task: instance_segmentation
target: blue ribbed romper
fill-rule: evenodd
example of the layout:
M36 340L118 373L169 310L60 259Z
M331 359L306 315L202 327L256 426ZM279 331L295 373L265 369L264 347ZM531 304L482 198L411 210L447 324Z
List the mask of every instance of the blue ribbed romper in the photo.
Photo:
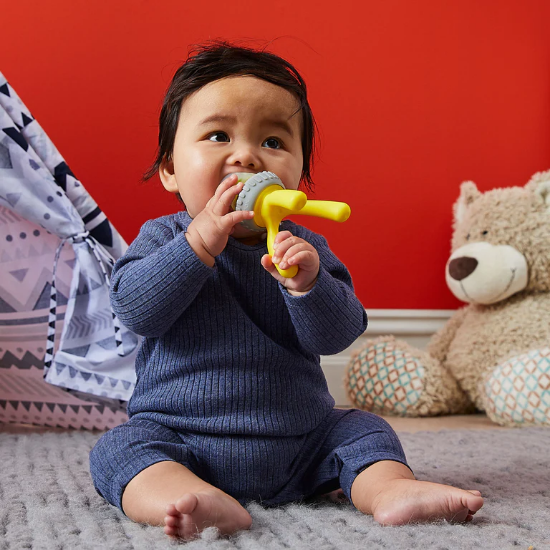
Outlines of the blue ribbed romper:
M146 222L135 240L114 267L111 285L111 299L114 311L128 328L145 337L136 361L137 385L128 405L129 421L103 434L90 454L90 469L96 489L110 503L121 508L123 489L135 475L154 463L167 460L182 463L195 474L244 503L253 499L270 506L310 497L341 487L349 499L354 477L369 465L380 460L393 460L406 464L404 453L395 433L385 421L365 411L336 409L320 365L320 355L336 354L349 346L367 327L365 310L354 294L349 272L330 250L325 238L287 220L280 229L287 230L311 243L320 255L320 271L315 287L304 296L293 297L261 266L260 259L267 251L265 242L250 247L231 237L225 249L216 259L213 269L201 262L187 242L185 232L191 220L185 211Z

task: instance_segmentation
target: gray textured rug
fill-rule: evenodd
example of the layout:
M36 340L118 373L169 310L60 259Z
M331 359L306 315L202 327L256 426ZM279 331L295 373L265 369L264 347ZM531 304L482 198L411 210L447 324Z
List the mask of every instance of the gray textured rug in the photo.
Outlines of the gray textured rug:
M348 504L295 504L268 510L254 504L248 508L253 518L253 528L227 539L219 537L214 529L205 530L200 539L185 544L186 550L273 549L401 549L528 549L531 545L534 550L550 549L550 428L525 428L521 429L427 432L400 434L408 459L418 478L480 490L486 499L484 507L469 525L453 525L442 522L425 525L409 525L401 527L381 527L371 518L357 512ZM99 436L85 432L68 432L24 435L0 433L0 549L93 549L142 550L172 548L179 545L169 541L160 528L134 524L117 510L104 502L94 491L88 471L88 453Z

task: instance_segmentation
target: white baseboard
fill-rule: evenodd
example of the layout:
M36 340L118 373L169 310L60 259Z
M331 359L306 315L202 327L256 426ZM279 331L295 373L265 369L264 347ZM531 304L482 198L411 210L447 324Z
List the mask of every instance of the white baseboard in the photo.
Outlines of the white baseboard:
M367 339L385 335L393 335L419 348L423 349L433 334L442 327L455 311L451 310L393 310L376 309L367 311L369 320L368 329L354 344L339 354L331 356L322 356L321 364L328 383L329 389L336 401L336 406L351 406L343 388L343 380L348 363L354 350L361 347Z

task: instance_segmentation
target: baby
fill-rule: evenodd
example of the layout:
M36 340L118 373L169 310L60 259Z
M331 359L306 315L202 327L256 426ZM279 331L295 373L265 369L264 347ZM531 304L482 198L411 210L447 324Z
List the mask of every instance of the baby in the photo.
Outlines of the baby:
M291 64L270 53L217 42L196 49L178 70L169 86L160 117L158 158L146 177L158 172L166 190L177 195L186 209L145 223L136 239L113 269L111 295L113 309L126 326L144 337L136 363L137 385L128 406L129 421L103 434L90 455L91 472L97 492L135 521L164 526L167 536L191 539L208 526L215 526L225 535L250 527L252 520L244 505L253 500L272 506L313 497L341 489L355 507L386 526L430 520L469 521L484 502L479 492L416 480L394 432L384 420L366 411L336 409L320 366L320 355L342 352L367 328L364 308L354 294L349 272L331 251L323 237L287 220L276 237L273 259L267 253L265 235L251 231L239 222L253 218L253 212L232 210L231 203L242 188L235 173L273 171L289 189L310 185L315 123L307 98L305 82ZM285 269L295 265L299 270L295 278L283 278L273 264Z

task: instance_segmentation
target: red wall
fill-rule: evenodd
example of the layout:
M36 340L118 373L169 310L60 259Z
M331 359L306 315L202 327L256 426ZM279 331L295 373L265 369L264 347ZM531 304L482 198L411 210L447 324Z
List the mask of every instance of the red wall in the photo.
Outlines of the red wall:
M134 239L143 221L175 210L179 204L154 181L142 186L138 180L154 157L158 112L164 91L177 65L186 58L188 45L211 38L252 39L252 46L272 41L270 49L294 62L308 82L313 107L321 132L321 146L315 174L317 189L315 198L349 201L353 217L344 225L303 219L310 227L324 232L336 253L349 265L360 297L367 308L453 308L459 305L446 288L443 271L449 250L452 206L462 180L473 179L483 191L498 186L523 185L534 172L550 168L550 32L550 3L546 0L461 0L453 3L439 0L343 0L326 7L313 0L259 2L255 0L191 2L180 0L124 0L91 2L83 0L17 1L3 7L1 70L54 141L72 169L128 241Z

